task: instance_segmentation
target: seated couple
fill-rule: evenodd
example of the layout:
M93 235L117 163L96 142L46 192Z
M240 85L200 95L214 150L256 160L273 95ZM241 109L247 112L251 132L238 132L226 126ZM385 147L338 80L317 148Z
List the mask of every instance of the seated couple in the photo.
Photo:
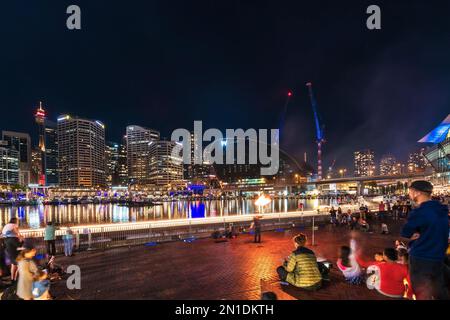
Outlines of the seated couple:
M277 272L281 280L287 282L293 286L307 290L316 290L320 288L323 280L327 278L330 269L322 262L318 262L313 251L305 247L307 240L306 234L301 233L293 238L294 244L296 248L288 258L284 262L283 266L277 267Z
M381 253L375 254L375 261L366 262L356 255L356 245L354 240L350 240L350 247L345 246L341 247L340 257L337 262L337 266L341 271L348 282L352 284L359 284L363 282L365 278L363 268L366 268L368 277L366 281L368 289L375 289L380 293L386 296L394 298L400 298L404 297L405 291L405 282L408 278L408 269L403 259L398 262L398 252L393 248L387 248Z

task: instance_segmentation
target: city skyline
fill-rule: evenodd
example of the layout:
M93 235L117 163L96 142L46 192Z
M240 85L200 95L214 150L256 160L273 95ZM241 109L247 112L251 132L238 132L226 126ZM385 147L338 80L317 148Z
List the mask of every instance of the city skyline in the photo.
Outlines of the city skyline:
M64 113L101 120L107 127L107 140L119 142L127 125L138 125L158 129L163 137L170 137L170 132L177 128L191 129L194 120L203 120L208 127L227 128L277 128L288 91L293 93L286 114L284 145L295 159L302 159L305 151L313 164L316 156L313 117L305 83L312 80L328 142L323 147L323 168L327 168L335 158L337 166L351 168L353 151L370 147L378 155L391 153L404 162L416 148L418 139L448 114L450 100L447 56L450 52L450 47L445 37L448 28L446 10L415 1L404 4L383 2L383 29L373 33L365 28L365 3L349 7L333 5L286 2L285 6L244 4L234 0L225 4L200 2L195 4L178 3L177 9L162 3L150 8L145 2L125 9L111 2L109 12L103 12L100 4L83 4L84 26L77 34L57 25L66 18L55 11L66 12L63 3L50 7L42 4L32 4L24 8L12 3L6 5L9 14L2 22L21 26L19 43L14 32L5 36L11 47L1 53L4 68L0 100L9 113L0 120L0 129L32 133L33 118L27 116L42 99L51 120ZM128 14L114 24L111 20L122 9ZM286 16L293 9L299 13L295 20ZM333 12L334 21L324 14L324 7ZM36 38L36 34L46 34L45 39ZM21 63L6 63L19 59ZM27 19L19 13L27 12Z

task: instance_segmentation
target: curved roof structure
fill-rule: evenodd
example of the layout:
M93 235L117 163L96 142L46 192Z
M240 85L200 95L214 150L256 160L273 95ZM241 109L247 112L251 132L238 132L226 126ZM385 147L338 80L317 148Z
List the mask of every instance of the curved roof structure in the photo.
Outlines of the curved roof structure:
M450 138L450 113L439 126L438 126L417 142L422 143L430 143L437 144L443 142L445 139Z

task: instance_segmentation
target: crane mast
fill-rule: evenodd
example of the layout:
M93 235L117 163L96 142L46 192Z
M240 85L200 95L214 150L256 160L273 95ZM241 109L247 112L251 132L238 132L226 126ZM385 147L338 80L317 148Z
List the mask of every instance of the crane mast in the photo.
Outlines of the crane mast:
M312 87L312 84L313 83L309 82L305 85L308 87L309 95L313 111L316 129L316 139L318 154L318 162L317 166L318 180L322 180L322 146L325 142L323 127L320 123L319 116L317 108L317 103L315 99Z

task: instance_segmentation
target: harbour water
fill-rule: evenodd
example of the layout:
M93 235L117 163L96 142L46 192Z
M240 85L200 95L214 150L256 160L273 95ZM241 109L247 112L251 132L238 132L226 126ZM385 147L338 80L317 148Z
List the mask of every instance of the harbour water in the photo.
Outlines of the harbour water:
M116 204L88 204L66 205L51 205L0 207L0 224L5 224L14 216L19 218L19 224L22 229L35 229L45 226L46 221L52 221L61 226L73 226L97 224L109 224L144 221L164 220L190 218L202 218L261 213L260 208L254 204L254 200L237 199L233 200L220 200L190 201L182 200L170 202L164 202L160 205L141 207L129 207ZM264 212L289 212L298 210L299 203L303 203L304 210L312 210L324 205L332 205L337 206L336 200L323 200L313 199L309 200L287 199L276 199L264 208Z

